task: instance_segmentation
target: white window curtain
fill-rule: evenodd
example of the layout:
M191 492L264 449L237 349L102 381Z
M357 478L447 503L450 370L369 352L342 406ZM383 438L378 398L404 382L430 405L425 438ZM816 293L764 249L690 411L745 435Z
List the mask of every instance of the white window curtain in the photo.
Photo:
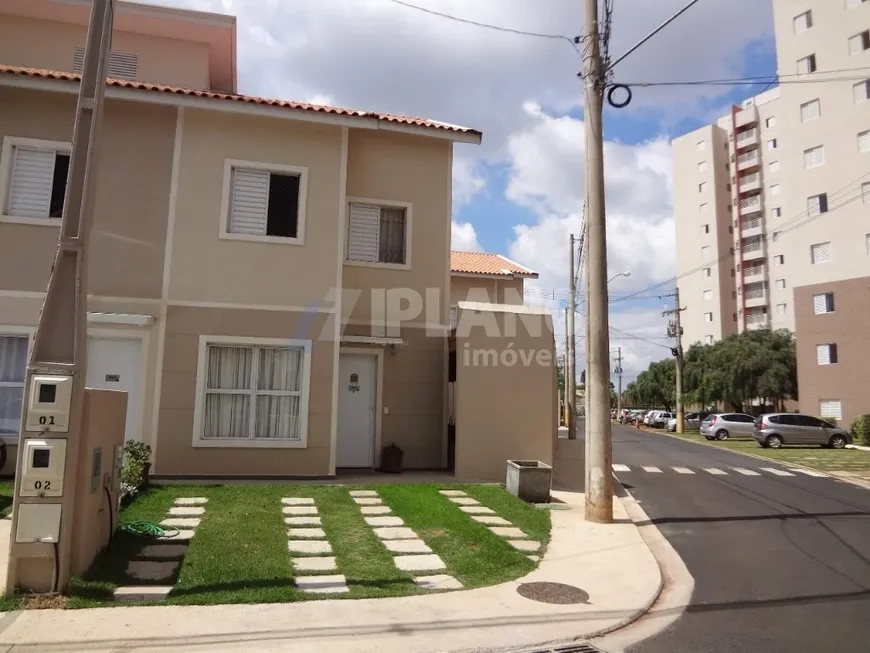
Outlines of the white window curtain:
M0 335L0 434L9 435L19 435L26 370L28 346L28 337L15 335Z
M254 438L272 438L299 439L299 419L301 392L302 351L298 349L276 348L261 348L259 352L259 371L258 375L256 416Z
M204 412L203 438L248 438L250 420L251 400L250 394L253 359L253 349L244 347L216 346L208 346L206 401Z

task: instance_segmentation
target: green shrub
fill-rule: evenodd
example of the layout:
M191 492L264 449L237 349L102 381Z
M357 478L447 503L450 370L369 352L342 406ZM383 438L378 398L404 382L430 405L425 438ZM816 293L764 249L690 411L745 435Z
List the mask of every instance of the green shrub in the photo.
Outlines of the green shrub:
M855 439L856 443L866 446L870 446L870 414L865 414L855 419L851 426L851 431Z
M152 451L151 447L143 442L131 440L124 443L124 457L120 480L122 500L132 498L139 490L145 482L144 474L146 463L150 462Z

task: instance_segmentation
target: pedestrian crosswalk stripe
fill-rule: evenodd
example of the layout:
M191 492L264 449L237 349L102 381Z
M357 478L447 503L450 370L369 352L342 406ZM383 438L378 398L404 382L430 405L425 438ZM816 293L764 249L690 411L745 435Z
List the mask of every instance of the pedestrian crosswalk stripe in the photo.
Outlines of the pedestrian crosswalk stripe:
M627 465L621 464L613 464L612 467L613 471L623 472L627 472L631 470L630 469Z
M758 472L751 470L743 468L735 467L734 470L741 474L749 476L757 476L761 475Z
M681 474L694 474L695 472L687 468L683 467L673 467L674 471L675 471Z
M826 477L829 475L817 471L806 469L793 468L788 470L792 472L796 472L815 477Z
M645 466L643 467L644 471L654 473L662 473L662 471L660 468L653 466Z
M717 468L704 468L706 469L704 470L712 475L727 475L727 472Z
M762 470L773 474L779 476L794 476L793 473L775 468L761 468Z

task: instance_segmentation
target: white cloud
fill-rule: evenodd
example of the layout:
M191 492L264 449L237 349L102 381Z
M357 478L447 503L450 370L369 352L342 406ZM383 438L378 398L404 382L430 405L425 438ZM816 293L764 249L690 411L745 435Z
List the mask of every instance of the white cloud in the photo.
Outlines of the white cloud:
M451 249L462 251L482 251L482 248L478 242L476 232L472 224L468 223L458 223L454 221L451 226Z
M475 195L483 191L486 185L486 179L476 167L474 159L470 157L455 157L453 163L452 179L453 183L453 211L454 215L463 207L468 204Z

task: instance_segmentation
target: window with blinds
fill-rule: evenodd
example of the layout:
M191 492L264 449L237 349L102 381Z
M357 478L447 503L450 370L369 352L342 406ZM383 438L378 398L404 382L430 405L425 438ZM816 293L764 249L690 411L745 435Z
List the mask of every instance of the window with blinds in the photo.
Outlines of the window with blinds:
M870 130L859 133L857 136L858 149L860 153L865 153L870 152Z
M780 164L778 161L774 161L769 164L769 168L770 172L778 172L780 169Z
M704 141L699 141L697 144L697 151L704 151L706 148L706 142Z
M707 323L712 323L713 321L713 313L711 312L706 312L708 313L704 313L704 321Z
M861 185L862 197L862 201L866 204L870 203L870 182L866 182Z
M870 79L868 79L853 85L853 101L857 104L866 101L870 95Z
M31 218L61 218L67 185L70 157L68 152L46 147L13 144L9 152L11 161L8 186L2 214L12 217Z
M805 123L809 121L820 117L820 102L818 98L801 105L800 108L801 122Z
M707 334L709 335L705 335L705 344L708 345L712 345L714 342L714 337L715 336Z
M774 138L767 141L767 148L768 150L772 150L777 149L777 139Z
M830 313L834 312L834 293L821 293L813 295L813 303L814 313L815 315Z
M838 360L837 355L837 344L824 344L820 345L817 345L817 365L824 365L837 364Z
M851 9L860 6L863 2L867 2L869 0L846 0L846 5L847 9Z
M706 189L707 185L706 182L701 182L698 187L699 193L703 193Z
M701 203L699 207L699 212L702 214L706 214L709 208L707 203Z
M713 299L713 295L712 290L707 290L703 291L703 299L706 300L711 300Z
M698 163L698 171L701 172L705 171L707 167L707 165L706 161L702 161Z
M703 268L703 275L708 278L712 276L712 272L710 267L705 267L707 268Z
M407 212L405 207L383 206L361 203L351 203L349 209L348 230L346 260L353 262L366 262L405 265L407 258Z
M807 213L809 217L813 217L828 211L828 205L826 192L818 195L809 197L807 200Z
M804 151L804 158L805 168L809 169L823 165L825 162L825 157L824 146L820 145Z
M771 209L771 215L773 218L777 218L781 217L781 208L779 207L775 207Z
M134 53L114 51L110 51L107 69L107 76L120 79L135 80L138 72L138 55ZM81 74L84 66L85 47L77 47L75 50L73 64L73 72L77 74Z
M778 195L780 192L780 185L776 184L770 186L770 191L771 195Z
M300 197L303 175L234 166L231 171L229 209L227 228L228 233L237 235L281 238L292 240L300 240Z
M824 400L820 402L820 410L819 415L824 418L840 420L842 419L842 409L840 400Z
M797 74L805 74L814 73L816 70L816 59L815 54L811 54L797 61Z
M812 244L810 248L811 252L811 264L820 264L832 261L831 242Z
M786 304L784 303L780 303L776 305L776 308L777 314L782 315L786 314Z
M801 33L812 27L812 16L811 11L807 11L793 18L794 33L797 34Z
M701 249L701 257L705 260L709 258L711 254L711 247L709 246L703 246Z
M864 51L870 49L870 31L866 30L849 38L848 45L849 43L849 54L854 55L859 54Z

